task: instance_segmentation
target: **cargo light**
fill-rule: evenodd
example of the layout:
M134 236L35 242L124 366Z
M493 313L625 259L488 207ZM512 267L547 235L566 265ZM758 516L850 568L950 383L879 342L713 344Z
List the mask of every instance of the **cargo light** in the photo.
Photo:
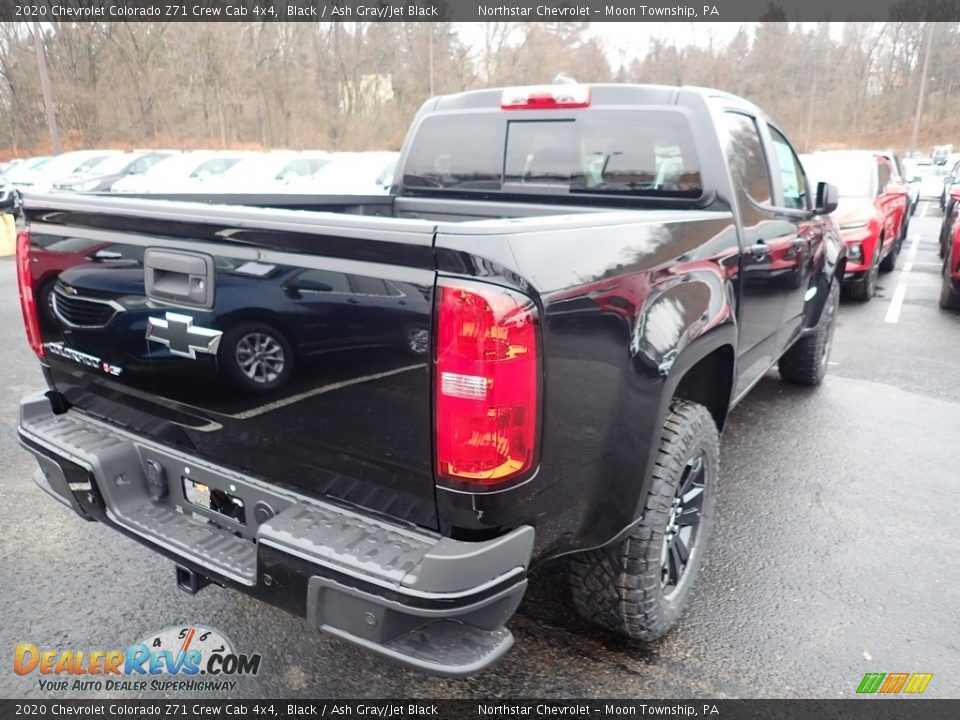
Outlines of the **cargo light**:
M440 281L437 315L436 372L436 430L437 474L443 477L484 485L501 483L522 475L531 469L535 463L539 409L537 328L538 320L535 305L529 298L506 289L478 283Z
M28 341L30 347L38 357L43 358L44 352L30 266L29 250L30 246L30 236L28 231L22 230L17 233L16 248L16 260L18 287L24 324Z
M583 85L571 85L545 85L507 88L503 90L501 100L501 108L506 110L519 109L584 108L590 106L590 87Z

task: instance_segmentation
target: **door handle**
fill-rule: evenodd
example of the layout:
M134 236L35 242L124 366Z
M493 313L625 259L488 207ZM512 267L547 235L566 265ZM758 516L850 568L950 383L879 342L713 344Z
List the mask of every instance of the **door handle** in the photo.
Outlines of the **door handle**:
M760 241L747 248L748 253L758 259L766 256L769 252L769 247L764 241Z
M214 285L215 273L213 259L210 255L190 252L153 248L148 248L143 255L145 293L148 298L171 303L206 309L212 308L214 303Z
M360 304L361 301L355 298L347 298L347 302L350 304L357 305L355 304Z

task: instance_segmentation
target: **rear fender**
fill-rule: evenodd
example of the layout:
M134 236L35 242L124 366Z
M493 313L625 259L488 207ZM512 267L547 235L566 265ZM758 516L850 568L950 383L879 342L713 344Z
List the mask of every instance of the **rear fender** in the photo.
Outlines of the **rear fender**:
M656 407L656 423L648 423L650 441L645 470L641 481L631 487L629 496L621 497L622 506L634 508L625 526L612 537L592 546L597 547L609 545L618 542L631 533L642 520L645 502L650 489L653 468L657 459L657 454L662 438L663 425L684 379L702 361L723 348L736 348L737 330L735 323L731 321L721 324L691 340L675 358L666 377L661 379L662 387ZM721 416L713 412L719 430L723 424L730 402L735 366L735 360L730 366L730 377L718 378L726 386L726 403L722 406ZM592 537L585 530L584 537Z
M641 519L662 434L663 425L678 389L689 371L712 353L723 347L737 348L737 329L733 307L733 291L716 264L704 262L688 268L682 276L674 277L652 288L640 313L630 347L634 371L628 382L631 387L624 388L617 414L627 426L644 428L646 436L642 443L646 450L645 468L640 481L622 489L621 507L634 508L622 530L602 544L614 542L628 534ZM729 404L734 368L731 362L730 376L722 379L726 387L726 401L715 415L718 427L722 427ZM633 399L645 396L655 401L651 404L635 405ZM608 447L607 456L614 457L623 447ZM600 522L600 518L588 516L585 528ZM660 386L654 395L649 389L651 382ZM583 535L589 537L590 533L584 529Z
M712 262L704 262L693 268L688 268L683 276L671 278L653 287L640 312L630 344L630 353L638 373L649 377L674 378L682 367L677 367L678 360L692 356L685 351L716 329L728 324L733 330L734 314L733 290Z

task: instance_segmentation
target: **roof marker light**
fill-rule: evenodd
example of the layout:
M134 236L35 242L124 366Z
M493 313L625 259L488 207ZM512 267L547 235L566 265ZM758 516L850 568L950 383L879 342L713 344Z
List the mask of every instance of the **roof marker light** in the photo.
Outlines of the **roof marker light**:
M501 100L501 108L506 110L521 109L583 108L590 105L590 89L589 85L569 84L562 85L548 85L515 87L503 89Z

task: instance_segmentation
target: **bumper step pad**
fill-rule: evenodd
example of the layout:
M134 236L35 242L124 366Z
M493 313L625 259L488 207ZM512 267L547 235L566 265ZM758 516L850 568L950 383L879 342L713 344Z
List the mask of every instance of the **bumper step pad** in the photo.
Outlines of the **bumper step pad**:
M198 564L251 586L255 585L257 580L257 554L255 544L209 524L199 522L166 506L150 503L135 510L116 515L118 522L139 535L175 551Z
M259 527L258 540L283 551L313 562L322 559L333 565L370 575L392 585L400 585L406 575L416 567L431 548L437 544L439 538L420 534L339 508L299 504L286 509Z

